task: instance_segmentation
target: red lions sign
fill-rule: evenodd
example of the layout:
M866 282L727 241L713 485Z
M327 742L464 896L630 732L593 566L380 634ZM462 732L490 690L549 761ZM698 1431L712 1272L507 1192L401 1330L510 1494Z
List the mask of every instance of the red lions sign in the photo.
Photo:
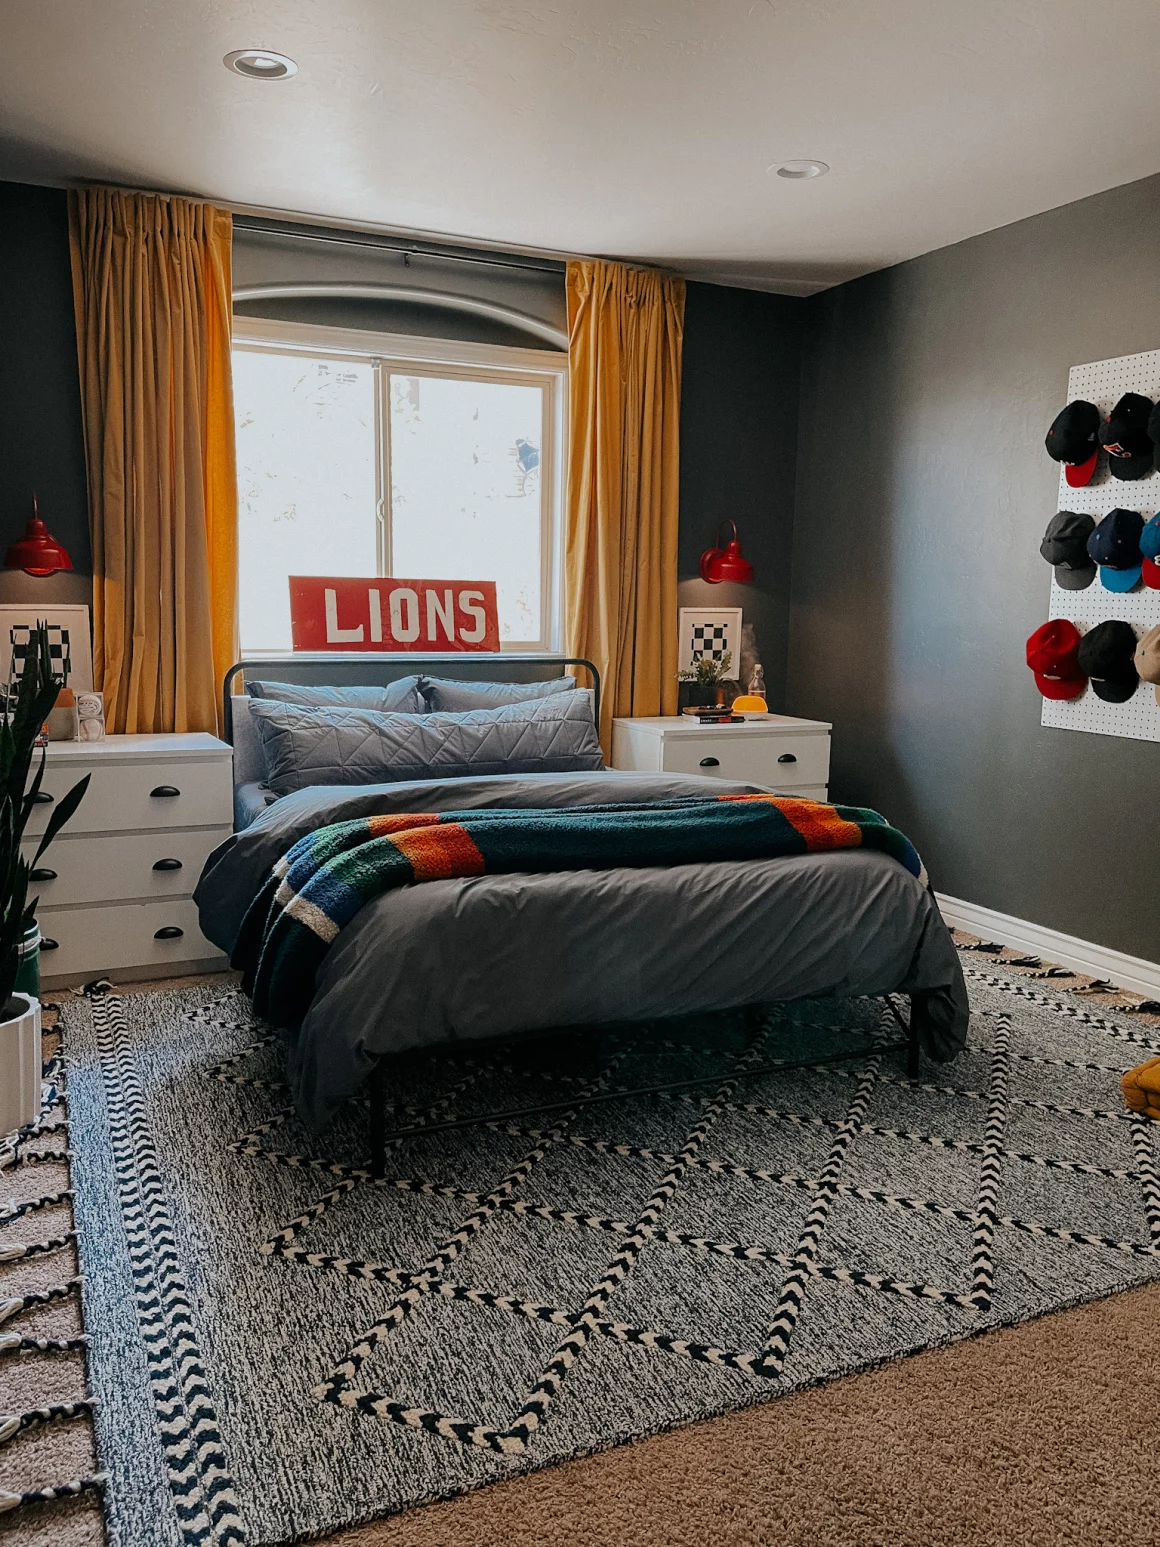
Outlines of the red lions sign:
M462 581L289 576L293 651L450 652L497 652L500 648L495 583L491 581Z

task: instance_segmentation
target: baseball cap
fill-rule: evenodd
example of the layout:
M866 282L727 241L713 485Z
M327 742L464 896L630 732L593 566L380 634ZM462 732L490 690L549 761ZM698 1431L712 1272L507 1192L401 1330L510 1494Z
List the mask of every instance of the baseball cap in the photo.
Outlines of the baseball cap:
M1160 589L1160 513L1145 524L1140 539L1140 546L1143 557L1142 576L1145 586L1154 589Z
M1081 637L1073 624L1064 618L1049 621L1033 632L1026 642L1026 660L1034 675L1037 688L1045 698L1061 700L1079 697L1086 685L1086 680L1077 663Z
M1143 529L1143 517L1138 513L1116 507L1103 518L1087 540L1087 551L1090 558L1100 565L1100 580L1105 589L1116 592L1131 591L1141 579L1142 563L1140 540Z
M1160 684L1160 628L1159 624L1146 632L1137 645L1134 657L1134 664L1141 680L1153 684ZM1155 686L1157 703L1160 704L1160 685Z
M1099 441L1108 454L1110 471L1118 480L1133 481L1148 476L1153 470L1153 444L1147 432L1154 406L1151 400L1138 393L1127 393L1121 397L1099 430Z
M1095 404L1082 400L1077 400L1068 404L1054 420L1046 435L1045 444L1049 455L1055 460L1065 465L1065 477L1068 485L1078 487L1088 484L1096 469L1100 447L1098 437L1101 424L1101 415Z
M1054 566L1055 579L1061 588L1072 590L1084 589L1092 584L1096 575L1096 566L1088 554L1087 543L1095 528L1095 522L1090 515L1060 510L1049 523L1040 547L1041 556Z
M1078 666L1090 679L1092 688L1101 699L1114 703L1123 703L1133 696L1139 682L1139 676L1134 660L1137 644L1136 636L1130 624L1119 620L1109 620L1096 625L1083 636L1078 651Z

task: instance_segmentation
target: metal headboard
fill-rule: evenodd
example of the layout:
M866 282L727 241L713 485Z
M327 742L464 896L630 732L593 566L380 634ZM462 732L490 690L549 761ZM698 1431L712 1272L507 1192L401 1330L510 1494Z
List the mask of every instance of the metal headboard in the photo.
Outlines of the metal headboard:
M552 674L535 668L581 666L590 674L594 697L594 721L599 726L601 682L599 671L590 660L551 654L525 654L521 652L467 652L438 654L385 652L305 652L269 657L251 657L232 665L223 682L223 723L225 739L233 745L232 687L235 678L246 672L256 676L269 675L302 685L368 685L392 680L438 666L441 674L465 681L523 681L551 680Z

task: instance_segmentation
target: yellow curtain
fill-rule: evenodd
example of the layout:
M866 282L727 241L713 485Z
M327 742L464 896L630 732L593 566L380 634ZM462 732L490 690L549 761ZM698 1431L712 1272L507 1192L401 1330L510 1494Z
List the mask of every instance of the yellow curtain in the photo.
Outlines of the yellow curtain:
M613 716L673 714L677 706L677 584L679 417L685 284L682 279L602 261L569 262L566 279L569 332L569 450L566 513L566 634L569 653L593 660L602 673L601 740L608 754Z
M217 731L221 679L237 655L236 489L230 348L232 219L228 212L189 200L87 187L69 195L70 237L94 562L94 672L110 732Z

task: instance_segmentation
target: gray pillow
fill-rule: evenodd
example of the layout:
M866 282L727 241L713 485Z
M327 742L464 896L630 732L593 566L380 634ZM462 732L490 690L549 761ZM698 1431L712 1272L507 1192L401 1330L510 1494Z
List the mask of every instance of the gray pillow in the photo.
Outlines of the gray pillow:
M310 707L335 705L379 711L418 714L427 712L428 705L420 690L421 678L415 674L382 686L309 686L268 681L247 681L247 690L252 698L270 700Z
M310 786L363 784L508 773L546 773L600 770L604 761L593 721L592 693L579 689L493 709L414 716L332 706L312 708L256 698L250 710L263 744L267 768L267 785L279 796Z
M567 676L546 681L523 683L471 682L426 677L419 677L419 688L432 712L461 712L479 708L493 708L512 703L529 701L576 689L576 677Z

